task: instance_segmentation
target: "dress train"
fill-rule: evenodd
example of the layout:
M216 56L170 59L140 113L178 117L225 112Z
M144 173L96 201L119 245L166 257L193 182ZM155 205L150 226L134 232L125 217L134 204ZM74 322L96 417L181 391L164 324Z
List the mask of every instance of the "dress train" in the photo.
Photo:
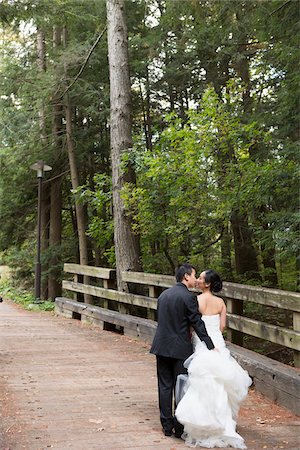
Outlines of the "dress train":
M219 351L209 351L204 343L195 335L193 336L194 354L184 362L188 370L188 376L185 384L182 377L180 387L177 391L177 396L181 399L178 404L175 413L178 421L184 425L184 432L182 437L190 447L219 448L231 447L241 449L246 449L245 441L236 431L236 422L239 408L241 403L245 398L252 381L248 374L234 359L226 347L220 328L220 318L219 315L202 316L209 334L213 341L215 346Z

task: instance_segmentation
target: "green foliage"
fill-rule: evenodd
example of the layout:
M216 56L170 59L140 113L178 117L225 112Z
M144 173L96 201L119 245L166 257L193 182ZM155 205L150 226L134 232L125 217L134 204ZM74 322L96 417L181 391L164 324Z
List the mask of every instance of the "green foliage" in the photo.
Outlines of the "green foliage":
M67 256L73 253L67 248L67 240L61 245L54 245L50 246L42 252L41 257L41 264L43 269L42 272L42 283L44 279L46 283L49 276L61 282L63 274L63 264L70 258Z
M187 111L188 119L184 121L174 114L165 117L166 126L152 151L145 150L142 146L136 145L132 158L136 160L137 187L128 184L123 192L125 203L133 218L134 228L151 247L159 242L161 249L166 248L166 242L174 263L187 259L195 259L210 247L220 234L224 223L236 207L249 209L249 202L257 185L249 182L249 149L254 139L263 139L264 135L256 123L242 124L238 116L239 102L229 105L220 101L213 88L208 88L203 95L200 109ZM259 167L252 167L252 178L254 173Z
M11 282L12 286L21 286L25 289L33 289L34 283L34 260L36 251L35 240L36 239L32 239L32 241L28 240L24 241L22 245L18 246L13 246L9 247L6 251L1 253L1 259L4 264L8 265L11 269Z
M156 1L133 0L126 3L129 35L129 49L133 98L133 132L134 147L123 159L122 168L131 165L136 169L137 183L126 185L122 195L135 232L140 234L144 270L171 273L178 262L188 259L200 267L211 265L221 270L224 259L220 246L226 229L229 234L229 258L234 266L232 232L230 225L232 210L246 215L264 277L273 269L262 262L267 251L274 251L281 287L295 288L296 257L299 253L298 177L299 157L299 10L297 1L258 0ZM4 251L9 265L14 268L18 282L24 279L32 286L35 243L37 189L35 175L29 168L32 163L41 158L53 167L52 177L68 171L65 148L66 136L64 126L58 140L53 134L53 105L61 105L61 95L78 74L92 45L105 26L105 2L68 0L1 2L0 19L2 23L0 97L1 144L0 149L0 200L1 204L0 251ZM74 112L73 135L81 186L72 196L69 174L63 175L63 246L49 249L43 256L43 262L57 261L48 273L59 273L63 261L76 261L77 247L72 220L75 194L88 209L88 234L102 265L115 265L109 147L109 88L106 35L104 35L78 78L68 91ZM38 71L36 61L36 27L44 32L47 56L45 73ZM68 26L68 43L55 48L52 43L54 26ZM46 142L41 139L39 115L44 108ZM250 282L243 273L240 280Z
M91 212L91 218L87 232L87 235L91 237L95 242L101 253L101 259L110 267L115 267L115 255L113 241L113 234L112 199L112 185L111 178L105 174L96 174L93 180L94 186L93 190L87 186L82 186L79 190L82 201L87 203Z
M62 106L61 94L71 83L85 61L86 56L97 36L105 28L105 2L89 2L89 8L83 1L56 0L52 2L14 2L0 7L0 17L3 22L1 47L0 82L1 88L0 109L1 133L0 160L0 195L1 207L0 250L7 250L11 254L10 263L19 267L23 264L18 260L17 251L22 255L23 242L34 234L36 225L37 190L36 176L29 166L38 159L42 159L52 166L51 176L60 175L68 170L65 145L66 138L64 126L59 137L53 134L53 105ZM69 90L72 106L76 105L77 115L74 130L75 148L82 184L88 183L97 169L102 168L108 157L108 136L106 123L109 112L108 75L106 42L104 37L91 56L88 64L79 80ZM45 262L58 253L65 252L63 260L76 259L77 246L74 237L74 231L66 218L65 210L72 210L73 198L70 203L70 181L67 173L63 185L63 236L64 246L60 249L50 249L43 257ZM39 71L37 67L36 40L37 27L44 32L46 52L46 71ZM67 26L68 34L68 44L65 49L63 45L53 48L53 25L58 26ZM40 119L41 109L44 113L45 123L44 133L45 139L41 140ZM26 270L21 272L30 279L30 270ZM65 79L65 70L67 66L69 79ZM57 272L57 267L51 267L51 272ZM101 99L97 96L101 90ZM69 243L73 240L73 248ZM26 259L31 257L31 252Z
M49 301L45 301L41 303L35 303L35 299L32 293L30 293L26 290L13 286L10 281L0 281L0 291L2 296L8 298L14 302L20 305L25 309L35 311L53 311L55 306L53 302Z

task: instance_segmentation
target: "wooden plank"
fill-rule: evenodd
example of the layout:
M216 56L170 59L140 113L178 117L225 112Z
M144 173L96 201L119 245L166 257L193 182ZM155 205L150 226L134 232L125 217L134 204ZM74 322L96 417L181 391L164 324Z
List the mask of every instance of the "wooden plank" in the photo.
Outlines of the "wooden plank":
M274 307L300 312L300 293L274 289L270 289L254 286L223 282L223 288L220 294L226 298L226 297L239 300L248 301Z
M63 280L63 289L66 289L75 292L87 293L96 297L117 301L123 303L144 307L156 310L157 308L157 300L152 298L123 292L109 289L106 289L94 286L87 285L80 283L76 283L71 281Z
M273 384L271 385L267 383L262 379L254 379L254 383L256 390L262 393L271 400L295 413L296 415L300 415L300 400L289 393L283 391L279 389Z
M258 354L250 350L238 347L230 343L226 343L232 355L244 369L248 371L250 376L253 378L253 382L256 389L279 404L288 408L296 414L300 415L300 372L293 368L277 361L271 359L263 355Z
M275 384L281 390L292 395L296 398L300 400L300 372L294 368L248 349L243 348L227 342L227 346L232 354L242 366L245 369L250 373L250 375L258 379L262 379L269 385Z
M65 312L70 311L77 312L75 313L81 314L88 306L89 305L82 302L77 302L76 300L72 300L65 297L57 297L55 300L55 309L58 313L61 310Z
M227 298L231 298L239 300L248 301L298 312L300 312L300 293L260 287L235 283L224 282L221 295ZM174 276L141 272L121 271L122 281L152 286L167 288L172 286L176 283ZM104 279L115 279L117 272L113 269L66 263L64 267L65 272L96 277Z
M294 312L293 315L293 329L296 331L300 332L300 313L296 312ZM294 363L295 367L300 368L300 352L296 350L294 352Z
M163 275L159 274L155 274L140 272L122 271L121 273L122 281L126 282L130 282L134 283L160 287L165 287L167 288L172 286L176 283L174 276Z
M145 323L144 324L150 325L151 321L135 316L120 313L117 311L108 310L100 307L94 306L92 307L88 306L83 312L84 315L97 318L97 319L123 326L130 326L134 329L139 324Z
M75 264L71 263L65 263L64 266L64 271L68 273L71 273L79 275L85 275L97 278L106 279L115 279L116 277L116 273L115 269L96 267L92 266Z
M63 304L57 304L56 302L55 307L55 313L58 315L68 318L72 318L72 310L66 309L65 309Z
M260 322L256 320L244 317L239 316L234 314L227 314L227 321L228 327L241 332L263 339L270 341L295 350L300 350L300 333L296 331L268 324L264 322Z
M67 311L74 312L81 314L83 322L100 323L101 326L105 322L124 327L124 331L127 330L126 334L137 337L146 338L149 340L153 339L157 325L154 321L127 314L123 314L116 311L109 310L92 305L77 302L74 300L70 300L66 298L56 298L55 302L56 304L56 310L59 314Z
M289 310L300 312L300 293L260 287L235 283L224 282L221 294L222 296L238 300L248 301ZM122 281L167 288L173 286L175 283L175 278L172 276L140 272L122 271L121 273Z

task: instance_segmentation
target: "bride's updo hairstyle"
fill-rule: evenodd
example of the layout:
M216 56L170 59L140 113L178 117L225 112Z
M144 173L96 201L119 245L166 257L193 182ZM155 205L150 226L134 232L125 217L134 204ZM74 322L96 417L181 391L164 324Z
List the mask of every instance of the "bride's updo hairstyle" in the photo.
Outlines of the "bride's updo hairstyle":
M211 292L216 292L216 293L222 290L222 281L220 277L217 272L211 269L207 269L209 270L205 270L205 283L210 285L209 288Z

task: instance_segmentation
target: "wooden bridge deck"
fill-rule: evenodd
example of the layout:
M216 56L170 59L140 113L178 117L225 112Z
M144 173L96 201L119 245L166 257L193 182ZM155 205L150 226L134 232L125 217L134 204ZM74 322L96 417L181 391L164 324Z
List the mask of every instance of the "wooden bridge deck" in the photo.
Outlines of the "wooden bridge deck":
M50 313L37 313L25 311L10 302L6 301L0 305L0 450L45 450L50 448L57 450L116 450L120 449L145 450L178 450L187 448L182 440L164 437L161 432L158 413L155 359L149 352L149 345L129 338L83 324L78 321L55 316ZM249 450L272 449L299 450L300 420L287 410L272 403L252 389L241 410L238 422L238 430L244 437Z

